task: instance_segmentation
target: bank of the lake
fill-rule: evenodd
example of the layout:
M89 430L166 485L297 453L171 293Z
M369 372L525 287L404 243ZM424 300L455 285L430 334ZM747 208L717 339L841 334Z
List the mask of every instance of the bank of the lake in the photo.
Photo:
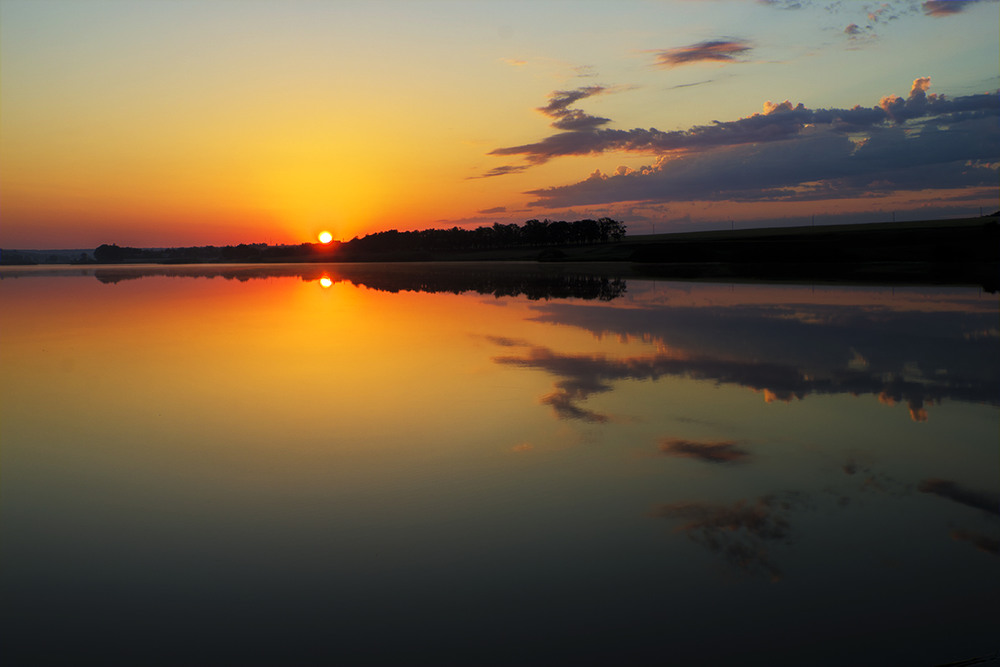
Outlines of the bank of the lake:
M1000 228L997 215L962 219L909 222L770 228L630 236L616 243L539 249L515 249L488 253L488 259L534 259L553 262L628 262L635 274L676 278L794 280L805 279L838 282L901 282L911 284L974 284L996 292L1000 275ZM460 259L473 259L473 254L462 254Z
M216 263L419 262L535 262L555 264L614 263L628 265L628 274L688 279L735 279L961 285L978 285L991 292L1000 286L1000 228L997 214L972 218L860 224L765 228L627 236L604 243L530 244L460 250L396 247L385 249L355 242L290 246L251 245L161 249L112 248L121 252L119 262L96 257L103 263L188 264ZM1 264L21 264L88 261L77 252L59 254L51 250L44 260L29 251L5 250L0 257Z

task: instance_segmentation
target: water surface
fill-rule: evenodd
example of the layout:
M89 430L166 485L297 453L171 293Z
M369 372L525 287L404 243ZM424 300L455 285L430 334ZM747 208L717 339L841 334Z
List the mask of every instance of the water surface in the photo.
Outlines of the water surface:
M975 289L734 285L653 281L537 266L333 265L323 266L9 268L0 273L2 416L2 656L6 665L591 664L942 664L997 652L1000 532L1000 342L998 298Z

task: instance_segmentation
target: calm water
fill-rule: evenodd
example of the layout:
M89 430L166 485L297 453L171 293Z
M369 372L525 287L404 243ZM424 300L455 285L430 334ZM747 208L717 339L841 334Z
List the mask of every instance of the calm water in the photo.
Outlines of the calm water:
M557 267L332 266L267 267L5 269L0 275L2 409L2 634L0 659L7 665L675 664L932 665L989 655L1000 649L1000 344L998 297L972 289L722 285L578 276Z

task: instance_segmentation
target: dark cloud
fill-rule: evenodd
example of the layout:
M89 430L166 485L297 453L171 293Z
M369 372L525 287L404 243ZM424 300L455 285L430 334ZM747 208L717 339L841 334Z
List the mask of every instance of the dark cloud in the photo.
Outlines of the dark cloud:
M955 529L950 532L951 538L957 541L963 541L971 543L979 550L994 556L1000 556L1000 539L973 531L962 529Z
M487 340L497 345L504 347L519 347L528 345L528 343L524 340L500 336L486 336Z
M521 172L527 169L528 165L505 165L496 167L481 175L467 177L467 180L482 178L487 178L497 176L501 176Z
M582 87L569 91L556 91L549 95L549 103L542 107L537 108L542 113L550 117L556 118L567 112L570 105L580 100L599 93L603 91L603 87L599 86L590 86L586 87Z
M550 124L557 129L572 131L582 131L595 129L609 122L609 119L590 115L580 110L567 108L572 104L580 100L603 93L606 89L602 86L587 86L568 91L556 91L550 95L549 103L537 109L543 114L555 120Z
M714 464L741 462L750 457L750 453L744 449L740 448L736 442L726 441L700 442L674 438L666 438L661 441L660 450L664 455L688 458L692 458Z
M851 23L844 30L845 34L852 36L857 36L863 33L862 29L855 23Z
M967 488L956 482L937 478L929 478L920 482L917 489L924 493L929 493L963 505L984 511L991 514L1000 514L1000 495L983 492Z
M621 143L627 133L615 130L605 130L598 132L567 132L550 136L540 141L528 144L494 149L488 154L493 155L517 155L524 156L531 164L540 164L557 157L598 153L613 149L614 143L610 139L615 138Z
M681 84L674 85L667 88L670 90L680 89L702 85L710 83L715 80L710 79L696 82Z
M884 2L876 8L868 10L867 17L870 24L874 24L883 23L895 20L901 17L906 9L906 5L896 5L888 2Z
M552 135L538 142L492 150L490 155L520 155L534 163L542 163L556 157L593 154L614 151L655 154L679 151L695 151L713 148L774 141L794 136L802 131L803 126L811 122L813 114L800 105L794 108L786 104L768 106L764 113L725 123L716 121L709 125L692 127L688 130L661 131L654 128L625 130L604 129L582 132L568 132ZM852 119L859 114L849 114Z
M927 0L920 5L926 15L934 17L944 17L960 13L972 5L982 1L990 1L988 0Z
M785 10L794 10L802 8L802 3L797 0L757 0L757 3Z
M587 86L567 91L556 91L549 95L549 103L536 109L553 120L551 126L564 132L552 136L538 144L494 149L489 155L524 155L530 164L539 164L557 156L592 152L581 147L581 141L596 137L597 129L611 120L591 115L577 109L570 109L570 105L589 97L607 92L604 86ZM522 171L528 168L530 165L507 165L494 168L482 175L471 178L481 178L505 175ZM593 150L600 151L595 145Z
M665 157L637 170L621 169L611 175L596 171L586 179L569 185L532 190L534 206L563 207L634 201L659 202L700 200L759 201L804 201L863 196L902 190L995 187L997 177L996 155L1000 155L1000 128L993 118L975 116L939 124L925 123L918 133L900 127L871 128L863 138L817 128L773 128L775 132L786 131L795 141L766 141Z
M558 129L569 131L582 131L594 129L609 122L609 119L590 115L580 110L569 110L552 123L552 126Z
M742 40L730 39L704 41L691 45L661 51L656 54L656 62L659 66L672 67L702 62L719 62L724 63L737 62L737 56L741 56L752 49L749 43Z
M697 151L716 148L781 141L801 136L816 127L831 129L841 134L862 132L885 127L924 117L934 117L942 124L978 118L994 118L1000 104L995 94L970 95L953 99L926 93L931 80L924 76L915 80L906 99L893 95L884 96L876 107L856 106L850 109L809 109L802 104L766 102L761 113L731 121L714 121L707 125L693 126L687 130L665 131L639 128L628 130L601 129L560 133L533 143L495 149L489 153L495 155L522 155L531 162L538 163L560 156L584 155L614 151L654 154ZM551 103L540 110L553 109L546 114L563 117L572 113L565 106L587 95L574 94L588 89L566 93L556 93Z
M775 581L781 578L781 571L769 553L769 543L789 543L791 536L790 511L802 502L802 495L795 493L762 496L751 502L740 500L730 506L696 502L684 502L660 505L652 511L652 516L683 522L677 529L698 544L723 557L735 568L749 574L762 574Z
M913 81L908 97L904 99L894 95L885 96L880 101L879 106L893 122L898 123L927 116L941 116L975 110L980 111L986 109L995 110L997 105L989 105L985 107L969 106L969 97L964 97L954 101L939 95L926 93L931 84L931 77L919 77ZM971 96L976 99L983 96Z
M477 213L484 214L505 213L508 209L504 206L498 206L496 207L480 210Z
M528 165L497 168L486 175L502 175L559 157L589 155L618 151L655 156L653 163L637 169L622 168L610 175L598 171L578 183L532 190L534 206L565 207L638 201L655 202L706 200L756 201L773 200L817 200L870 195L898 190L985 187L995 186L997 175L996 155L1000 155L1000 128L995 121L1000 105L999 95L990 93L952 98L929 93L929 77L915 79L906 98L885 95L875 107L856 106L849 109L809 109L802 104L766 102L762 112L732 121L719 121L675 131L639 128L626 130L598 127L606 121L569 108L571 104L604 90L601 86L557 92L541 111L557 120L553 125L564 130L532 143L494 149L490 155L524 157Z
M586 114L579 115L565 106L593 93L586 93L589 89L556 93L551 103L539 109L554 118L566 120L567 127L552 124L566 130L570 124L580 124L579 130L559 133L533 143L491 150L490 155L522 155L531 163L541 163L556 157L593 154L614 151L654 154L685 152L777 141L792 138L815 124L834 125L842 131L851 131L886 122L888 118L885 109L809 110L801 104L793 105L787 101L780 103L765 103L763 112L733 121L718 121L684 130L671 131L637 128L629 130L597 129ZM905 109L913 109L913 103Z

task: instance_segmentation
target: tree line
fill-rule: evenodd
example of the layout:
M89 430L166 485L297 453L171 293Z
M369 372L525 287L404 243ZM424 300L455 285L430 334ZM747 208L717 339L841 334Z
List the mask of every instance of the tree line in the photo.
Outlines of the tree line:
M442 250L479 250L607 243L621 240L625 236L626 226L621 222L606 217L595 220L587 219L574 221L528 220L523 225L495 223L491 226L482 226L471 230L458 228L408 231L389 230L355 238L343 245L348 249L359 251Z
M522 225L497 223L472 229L430 229L415 231L388 230L374 233L342 243L336 242L327 245L311 243L271 246L262 243L221 246L205 246L153 249L103 244L94 250L94 259L100 263L145 262L170 263L243 262L292 262L329 261L339 259L361 260L389 253L419 257L421 253L467 251L609 243L619 241L625 236L626 228L622 222L606 218L573 221L529 220Z
M278 245L272 246L262 243L222 246L203 246L154 249L103 244L94 250L94 260L99 263L121 263L125 262L146 263L189 263L234 262L303 261L311 261L315 254L314 244L303 244L291 246Z

